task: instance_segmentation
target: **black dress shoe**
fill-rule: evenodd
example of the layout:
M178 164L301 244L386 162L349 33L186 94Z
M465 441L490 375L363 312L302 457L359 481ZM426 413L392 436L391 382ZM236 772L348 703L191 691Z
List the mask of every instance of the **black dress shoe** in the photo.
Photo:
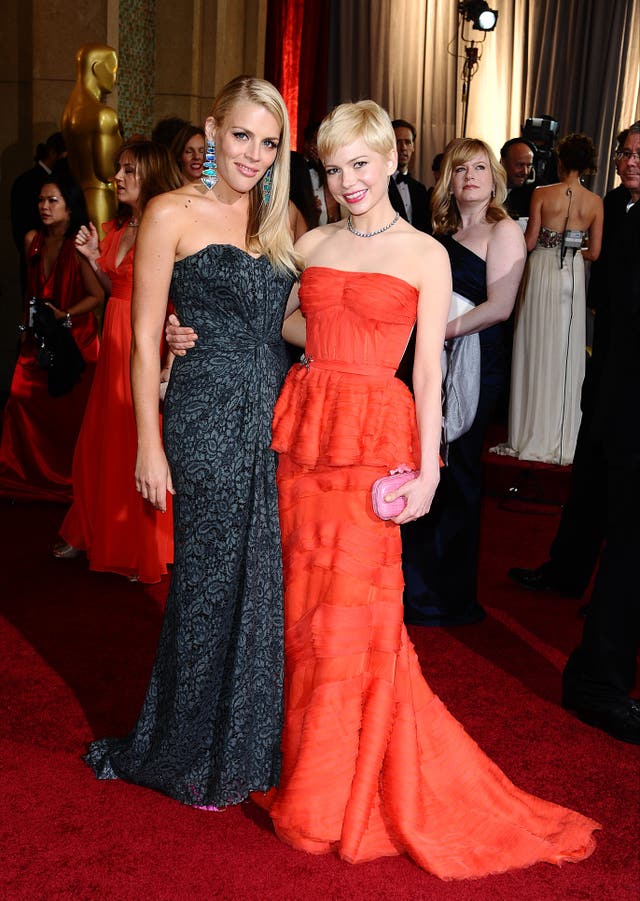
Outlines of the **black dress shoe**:
M586 709L572 703L563 698L563 707L573 711L581 721L600 730L621 741L640 745L640 702L630 698L625 702L621 702L609 708L598 710Z
M546 590L552 590L554 586L547 576L544 565L535 569L531 569L515 567L508 571L508 577L522 587L531 590L541 591Z
M543 564L535 569L531 569L515 567L508 571L508 577L522 587L534 591L553 591L573 597L580 597L583 592L558 580L551 574L548 564Z

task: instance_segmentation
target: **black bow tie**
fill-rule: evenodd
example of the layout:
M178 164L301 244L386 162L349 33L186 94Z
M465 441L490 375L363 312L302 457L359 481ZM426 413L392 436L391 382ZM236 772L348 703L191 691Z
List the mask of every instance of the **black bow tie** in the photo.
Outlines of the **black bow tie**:
M409 179L409 175L408 174L404 174L400 172L396 172L395 178L396 184L403 183L408 183Z

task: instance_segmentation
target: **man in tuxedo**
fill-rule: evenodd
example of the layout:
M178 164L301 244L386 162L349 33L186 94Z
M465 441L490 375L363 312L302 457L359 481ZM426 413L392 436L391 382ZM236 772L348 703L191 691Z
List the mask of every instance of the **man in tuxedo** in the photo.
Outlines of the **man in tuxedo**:
M507 141L501 148L500 155L501 162L507 176L507 198L505 202L505 208L513 219L528 218L531 196L536 185L530 180L536 148L534 144L523 138L514 138Z
M640 639L640 589L638 585L637 557L640 544L640 422L636 414L640 376L640 122L618 135L615 159L622 185L606 195L602 253L592 269L588 302L596 307L593 353L583 386L582 401L583 415L572 473L572 491L551 549L550 560L536 570L514 569L508 574L522 586L533 589L555 589L577 595L582 594L591 579L602 544L606 540L586 618L581 645L571 654L563 676L563 704L581 719L623 741L640 744L640 703L628 696L635 682L636 656Z
M640 701L629 697L636 680L636 661L640 640L640 587L638 583L638 550L640 546L640 418L637 411L640 385L640 126L639 121L629 129L616 157L623 186L629 193L626 216L611 245L605 275L611 317L609 343L594 413L594 431L602 442L606 463L607 489L605 543L585 621L581 643L570 656L563 674L563 705L574 711L580 719L620 740L640 745Z
M318 213L318 224L322 225L339 221L341 217L339 205L326 189L326 180L322 164L318 157L317 138L320 122L312 121L304 128L303 137L304 142L302 155L306 164Z
M398 154L398 169L389 181L389 198L394 209L417 229L424 232L431 233L429 203L426 186L409 174L409 164L415 149L416 130L412 124L402 119L395 119L392 123L395 132Z

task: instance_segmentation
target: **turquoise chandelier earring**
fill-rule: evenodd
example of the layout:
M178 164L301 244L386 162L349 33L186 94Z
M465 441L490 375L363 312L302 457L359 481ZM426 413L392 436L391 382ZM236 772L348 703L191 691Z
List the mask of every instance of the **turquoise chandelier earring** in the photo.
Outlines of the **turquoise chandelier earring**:
M269 167L266 172L264 176L262 184L263 202L265 205L269 204L271 198L272 186L272 167Z
M202 171L201 180L207 190L211 190L218 182L215 152L215 142L212 140L207 140L205 156L205 163Z

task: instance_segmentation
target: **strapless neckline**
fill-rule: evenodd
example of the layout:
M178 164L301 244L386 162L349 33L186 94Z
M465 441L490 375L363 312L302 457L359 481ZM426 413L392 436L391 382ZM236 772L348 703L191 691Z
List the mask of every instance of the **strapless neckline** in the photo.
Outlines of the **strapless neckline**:
M460 241L455 239L454 235L449 235L450 239L459 247L463 249L474 257L479 260L484 264L486 264L486 259L482 257L474 251Z
M319 265L311 265L305 268L304 273L313 270L332 272L336 272L346 276L366 276L387 278L400 283L416 293L419 293L417 288L405 279L391 274L374 271L366 271L346 270L334 267Z
M267 258L262 254L258 256L254 256L244 249L230 243L214 243L212 242L174 262L175 267L186 261L194 259L202 255L207 251L213 248L222 250L231 249L235 250L244 257L254 262L258 262Z

